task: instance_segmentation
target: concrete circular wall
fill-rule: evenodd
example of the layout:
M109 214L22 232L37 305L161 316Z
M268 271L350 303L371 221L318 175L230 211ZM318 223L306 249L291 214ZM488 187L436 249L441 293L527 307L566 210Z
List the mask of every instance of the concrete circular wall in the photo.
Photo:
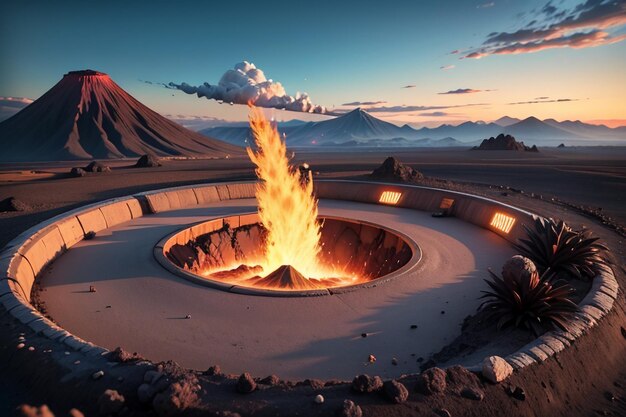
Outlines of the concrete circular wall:
M85 237L135 218L160 212L216 201L254 197L255 182L237 182L183 187L152 191L109 200L82 207L52 218L25 231L7 245L0 254L0 304L16 319L51 342L60 344L94 361L101 361L100 356L108 350L74 336L46 318L30 304L31 291L35 281L47 266ZM355 201L374 204L392 204L398 207L435 212L444 210L447 214L492 231L513 243L524 234L523 223L532 223L534 214L487 198L462 193L426 187L393 184L349 181L316 181L315 192L319 198ZM550 331L506 358L516 370L543 361L571 344L593 326L612 309L619 287L611 269L607 267L600 270L594 279L589 293L581 302L575 318L568 323L567 330ZM55 359L60 365L71 369L71 362ZM235 216L228 221L239 222L243 216Z

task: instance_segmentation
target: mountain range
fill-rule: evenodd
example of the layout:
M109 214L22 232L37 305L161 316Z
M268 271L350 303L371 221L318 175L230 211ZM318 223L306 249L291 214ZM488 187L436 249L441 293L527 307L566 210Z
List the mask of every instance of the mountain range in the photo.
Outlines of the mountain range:
M243 153L243 149L187 129L148 108L125 91L106 74L92 70L70 71L55 85L39 98L8 119L0 123L0 161L40 161L137 157L145 154L156 156L224 157Z
M601 125L592 125L577 121L567 121L559 122L553 119L540 120L534 117L529 117L523 120L505 116L491 123L469 121L456 125L443 124L435 128L424 127L416 129L408 125L399 126L376 118L362 109L358 108L336 118L315 122L292 121L285 123L277 123L279 132L285 135L288 146L305 147L329 146L338 147L360 146L369 147L464 147L478 145L483 139L496 136L501 133L511 135L531 145L546 146L555 146L561 143L572 145L626 145L626 127L611 128ZM251 132L247 126L235 125L226 125L201 130L200 133L238 145L245 146L251 143Z

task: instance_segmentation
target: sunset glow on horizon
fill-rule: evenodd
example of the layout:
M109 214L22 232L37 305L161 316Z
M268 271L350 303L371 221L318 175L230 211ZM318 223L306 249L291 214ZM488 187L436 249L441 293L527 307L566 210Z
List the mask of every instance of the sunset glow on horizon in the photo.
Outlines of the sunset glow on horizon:
M178 14L160 7L147 7L141 2L112 5L88 5L81 2L50 3L36 1L37 15L18 1L5 2L0 8L3 24L2 46L6 57L0 68L0 118L5 119L27 104L16 98L36 99L68 71L89 68L105 72L132 95L160 113L174 119L246 121L248 106L217 99L198 99L195 93L207 96L206 84L216 88L224 75L238 63L248 61L263 77L250 77L282 97L265 96L265 102L305 111L270 110L267 114L277 120L326 120L328 116L311 113L344 112L360 106L376 117L399 125L430 126L461 123L468 120L489 122L505 116L523 119L533 115L539 119L578 120L615 127L626 124L626 71L626 2L569 0L558 3L542 0L519 2L458 0L453 3L399 2L391 7L372 9L350 2L304 5L293 20L296 6L279 2L242 11L234 18L226 5L202 5L184 1L177 4ZM55 33L44 44L39 41L47 33ZM222 98L225 90L208 92ZM257 22L277 22L261 28ZM110 32L110 22L115 21L115 33ZM389 27L379 22L395 22Z

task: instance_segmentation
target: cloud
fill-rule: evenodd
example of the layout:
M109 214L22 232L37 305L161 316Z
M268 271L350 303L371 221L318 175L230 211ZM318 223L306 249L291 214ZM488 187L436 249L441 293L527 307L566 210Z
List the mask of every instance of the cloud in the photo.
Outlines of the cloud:
M513 32L494 32L489 34L481 47L465 52L463 58L478 59L492 55L529 53L556 48L586 48L612 44L626 40L626 35L619 32L620 27L626 25L626 2L622 0L587 0L570 9L559 9L549 2L539 11L542 16L539 21L535 19L527 24L522 28Z
M441 66L440 69L445 71L450 70L455 68L455 65L444 65L446 66Z
M368 112L373 113L393 113L416 112L420 112L434 110L443 110L453 108L468 107L490 105L487 103L471 103L473 104L456 105L452 105L448 106L444 105L432 105L428 106L418 105L413 105L391 106L387 106L375 107L367 109Z
M415 85L406 85L401 88L405 89L414 88L417 86Z
M193 86L186 83L177 84L172 82L168 83L166 87L177 89L189 94L195 94L200 98L235 104L246 104L251 103L260 107L283 109L300 112L313 113L328 113L325 107L313 104L307 93L298 93L294 96L288 95L281 83L266 78L264 72L251 63L244 61L235 65L233 69L226 71L217 84L210 84L206 82L199 86Z
M456 49L448 53L451 55L454 54L459 54L460 52L460 50Z
M435 112L430 112L420 113L419 116L432 117L440 117L449 116L450 114L446 112L440 111L433 111Z
M28 98L20 97L4 97L0 96L0 121L8 118L14 115L28 105L34 101Z
M534 100L528 101L517 102L507 103L509 105L531 104L546 103L552 103L569 102L578 101L581 99L563 98L557 99L547 100L547 97L539 97Z
M351 102L342 104L342 106L373 106L388 103L385 101L363 101L365 102L357 101L353 101L355 102Z
M487 3L483 3L476 6L477 9L489 8L495 6L495 2L485 2Z
M459 88L461 89L452 90L445 92L437 93L440 95L448 95L463 94L467 94L483 92L488 92L493 91L495 90L481 90L466 88Z
M542 96L540 97L536 97L535 100L546 100L550 98L547 96Z

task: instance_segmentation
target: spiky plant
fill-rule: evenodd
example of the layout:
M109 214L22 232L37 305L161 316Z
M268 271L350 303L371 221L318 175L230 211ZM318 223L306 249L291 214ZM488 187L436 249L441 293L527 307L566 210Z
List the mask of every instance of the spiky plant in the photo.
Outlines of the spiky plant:
M531 259L542 273L548 269L558 274L564 272L580 279L592 278L595 274L598 266L606 265L607 261L605 256L608 251L607 247L598 242L598 238L592 237L589 231L575 232L562 221L537 217L533 228L524 225L529 239L519 239L519 243L514 245L521 254Z
M511 275L505 275L501 277L489 270L492 280L484 280L490 286L490 291L480 291L484 293L480 298L485 298L479 309L488 313L490 318L498 318L497 325L498 330L508 326L521 327L530 330L537 336L547 326L555 326L564 330L568 320L577 310L577 305L569 298L575 290L563 281L553 281L553 274L548 270L541 276L535 271L521 279L517 279Z

